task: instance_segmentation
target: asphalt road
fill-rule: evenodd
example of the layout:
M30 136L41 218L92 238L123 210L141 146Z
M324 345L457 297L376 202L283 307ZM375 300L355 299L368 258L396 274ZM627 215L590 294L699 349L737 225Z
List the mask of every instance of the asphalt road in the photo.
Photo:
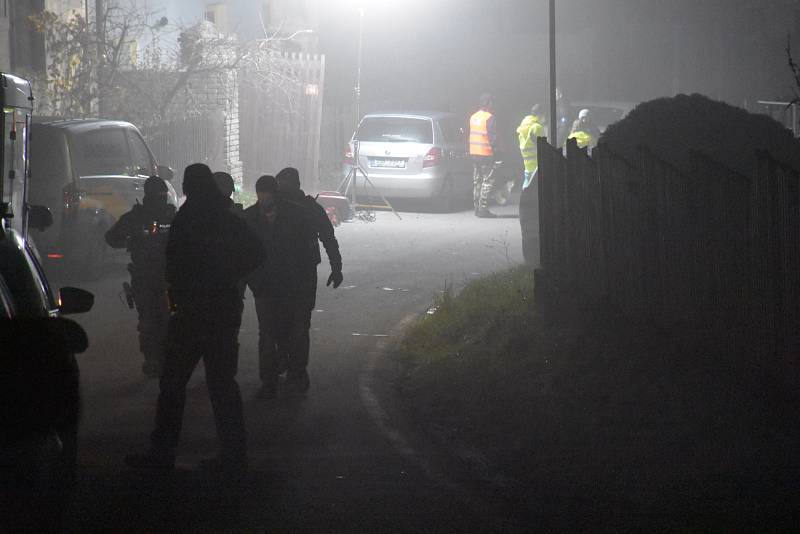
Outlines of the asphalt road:
M201 365L190 383L177 471L170 477L147 476L127 469L123 463L125 453L145 450L152 425L158 383L141 375L135 315L120 299L121 283L127 279L124 258L117 258L96 282L72 282L94 292L97 300L93 311L77 318L90 335L91 348L80 356L84 407L80 431L79 484L67 521L68 530L231 532L373 532L526 530L506 504L483 481L465 474L443 448L428 441L402 407L392 387L394 366L381 352L399 331L403 320L428 309L439 291L521 262L521 238L515 206L497 210L507 218L477 219L469 212L445 214L403 212L401 222L390 213L378 213L376 222L348 222L336 229L344 260L344 284L336 290L323 286L329 272L326 262L321 265L317 307L312 322L311 388L307 396L266 401L254 398L259 385L257 365L257 324L252 298L248 293L240 341L239 381L244 398L249 440L250 474L236 484L209 479L193 469L198 460L216 453L216 436Z

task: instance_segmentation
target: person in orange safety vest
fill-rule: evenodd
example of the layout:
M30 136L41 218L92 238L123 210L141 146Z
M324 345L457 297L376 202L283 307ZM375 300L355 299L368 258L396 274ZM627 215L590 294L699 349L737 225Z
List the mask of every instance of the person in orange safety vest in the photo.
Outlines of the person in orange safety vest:
M497 140L493 110L493 98L491 94L485 93L480 96L480 109L471 116L469 123L470 127L469 134L469 153L473 160L474 165L473 186L473 195L475 215L482 218L493 218L497 216L488 210L488 198L492 194L494 183L494 168L498 153L496 144Z

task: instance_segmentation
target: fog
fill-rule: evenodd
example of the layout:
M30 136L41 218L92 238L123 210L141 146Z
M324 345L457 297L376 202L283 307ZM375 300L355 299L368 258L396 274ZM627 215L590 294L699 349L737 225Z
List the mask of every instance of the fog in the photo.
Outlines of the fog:
M472 0L324 1L260 3L255 0L232 0L228 2L228 26L243 38L262 36L261 22L270 29L290 30L311 27L317 32L310 47L327 56L325 105L347 105L353 102L358 38L358 6L364 7L362 98L364 111L390 107L410 109L433 108L465 113L474 108L478 94L486 90L496 94L499 120L512 123L533 102L547 101L547 0L507 0L496 2ZM615 0L558 0L557 5L558 81L569 99L634 103L662 96L698 92L751 109L758 99L787 99L791 94L791 79L786 65L785 40L800 23L800 6L796 0L717 0L695 1ZM149 8L185 22L202 15L203 0L146 0Z

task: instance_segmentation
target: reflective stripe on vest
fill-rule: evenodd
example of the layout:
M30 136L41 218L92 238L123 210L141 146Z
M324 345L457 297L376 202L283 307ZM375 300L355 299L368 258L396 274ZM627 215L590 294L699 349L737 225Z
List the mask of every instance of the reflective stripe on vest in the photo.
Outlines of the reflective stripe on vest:
M469 151L470 155L479 156L492 156L493 153L488 134L488 120L493 116L489 111L480 110L471 116L470 121Z

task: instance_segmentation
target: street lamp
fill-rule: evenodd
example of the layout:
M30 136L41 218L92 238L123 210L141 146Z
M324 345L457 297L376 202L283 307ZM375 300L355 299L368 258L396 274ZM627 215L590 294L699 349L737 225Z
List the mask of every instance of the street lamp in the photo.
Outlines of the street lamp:
M364 8L360 5L358 8L359 23L358 36L357 63L357 69L355 91L356 117L356 128L361 118L360 113L361 82L362 60L363 25Z

